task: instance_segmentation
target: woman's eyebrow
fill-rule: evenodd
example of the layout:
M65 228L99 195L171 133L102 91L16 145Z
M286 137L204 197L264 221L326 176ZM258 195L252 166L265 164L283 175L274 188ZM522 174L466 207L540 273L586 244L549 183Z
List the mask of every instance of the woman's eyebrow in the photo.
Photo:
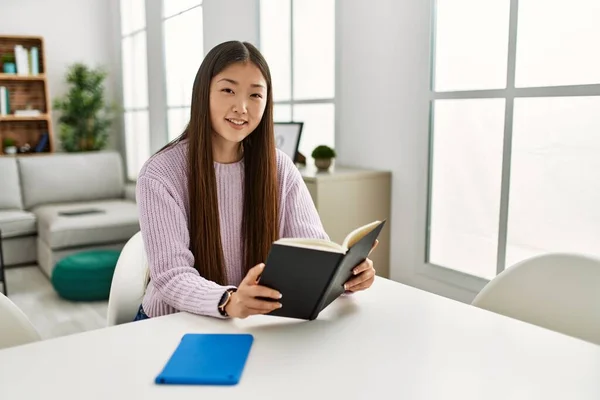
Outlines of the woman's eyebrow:
M218 81L218 82L225 81L235 85L239 85L239 82L236 81L232 79L227 78L223 78ZM250 87L259 87L265 89L267 88L264 85L255 83L250 85L252 86Z

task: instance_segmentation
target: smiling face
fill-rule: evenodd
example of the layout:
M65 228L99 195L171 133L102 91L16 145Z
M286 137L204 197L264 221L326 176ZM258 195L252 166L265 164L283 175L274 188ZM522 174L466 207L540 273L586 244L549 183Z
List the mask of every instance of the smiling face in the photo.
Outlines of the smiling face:
M256 129L262 118L267 102L267 84L259 68L251 62L232 64L212 78L210 86L210 118L214 133L213 140L217 140L224 144L238 144Z

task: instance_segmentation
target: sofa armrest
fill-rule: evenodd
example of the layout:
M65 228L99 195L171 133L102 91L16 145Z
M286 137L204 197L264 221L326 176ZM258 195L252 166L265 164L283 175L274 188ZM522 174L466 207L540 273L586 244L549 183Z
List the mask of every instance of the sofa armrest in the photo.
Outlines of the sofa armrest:
M136 201L136 185L135 181L130 183L126 183L125 186L125 198L134 202Z

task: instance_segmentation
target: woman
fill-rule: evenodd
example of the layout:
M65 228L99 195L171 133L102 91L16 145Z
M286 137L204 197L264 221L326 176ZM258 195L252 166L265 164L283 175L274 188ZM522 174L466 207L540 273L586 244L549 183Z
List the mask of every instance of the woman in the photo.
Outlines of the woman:
M281 306L279 302L260 300L255 297L279 299L280 294L257 283L272 242L281 237L307 237L328 239L306 186L293 162L275 148L273 128L273 98L269 67L260 52L251 44L232 41L220 44L209 52L202 63L195 79L191 107L191 118L183 134L148 160L138 174L137 189L141 230L149 263L150 281L136 320L184 311L207 316L244 318L250 315L268 313ZM371 260L367 260L356 268L356 276L348 281L346 289L351 292L366 289L372 284L375 274Z

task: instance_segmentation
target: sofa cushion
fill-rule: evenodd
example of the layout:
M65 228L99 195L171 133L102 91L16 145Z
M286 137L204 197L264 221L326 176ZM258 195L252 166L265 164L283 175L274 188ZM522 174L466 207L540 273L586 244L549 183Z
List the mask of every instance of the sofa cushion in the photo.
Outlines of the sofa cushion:
M68 203L38 206L32 210L38 220L38 235L53 250L79 246L116 243L129 240L139 229L138 211L136 204L126 200L108 200L106 201ZM63 212L71 212L75 210L88 210L95 209L102 212L69 216L59 214Z
M0 209L23 209L20 183L19 180L19 175L17 165L17 161L15 157L0 157Z
M24 208L30 209L38 205L53 203L60 203L123 198L124 192L124 181L122 161L118 153L110 151L99 151L101 152L63 153L32 157L22 157L18 159L23 196Z
M120 251L102 250L80 252L66 257L57 263L52 273L51 281L55 289L60 296L68 300L79 301L88 301L107 300L109 296L112 279L114 272L120 253Z
M36 216L30 212L19 210L0 210L0 229L2 232L2 238L16 237L34 234L36 233Z

